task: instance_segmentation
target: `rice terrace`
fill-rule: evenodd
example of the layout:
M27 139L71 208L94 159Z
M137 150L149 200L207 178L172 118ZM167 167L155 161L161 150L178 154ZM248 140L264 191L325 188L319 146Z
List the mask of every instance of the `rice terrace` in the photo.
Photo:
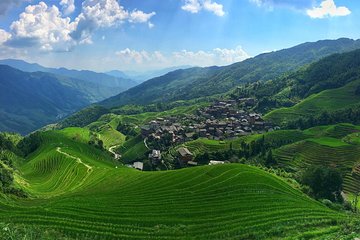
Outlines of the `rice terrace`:
M360 2L345 0L242 0L58 0L1 0L0 5L0 240L124 240L128 239L207 240L360 240L360 31Z

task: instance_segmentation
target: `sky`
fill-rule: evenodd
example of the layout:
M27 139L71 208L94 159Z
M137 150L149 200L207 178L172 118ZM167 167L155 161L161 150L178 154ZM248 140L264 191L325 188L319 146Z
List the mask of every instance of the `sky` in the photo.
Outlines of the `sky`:
M41 0L0 0L0 59L11 58L20 59L30 62L35 62L48 67L66 67L72 69L87 69L97 71L121 70L138 72L177 66L221 66L244 60L262 53L283 49L305 42L345 37L355 39L360 39L360 1L348 0Z

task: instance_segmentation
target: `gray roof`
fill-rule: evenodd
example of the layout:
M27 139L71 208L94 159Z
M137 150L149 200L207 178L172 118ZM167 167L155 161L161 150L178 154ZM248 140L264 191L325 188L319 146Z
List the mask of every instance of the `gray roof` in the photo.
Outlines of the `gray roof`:
M186 148L182 147L177 150L181 156L185 156L192 155L190 156L194 155Z

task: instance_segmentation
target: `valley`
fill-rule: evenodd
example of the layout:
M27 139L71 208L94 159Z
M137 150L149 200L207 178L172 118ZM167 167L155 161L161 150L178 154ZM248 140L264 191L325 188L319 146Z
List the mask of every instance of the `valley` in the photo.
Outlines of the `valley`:
M47 110L40 118L45 119L55 108L60 114L66 109L69 116L45 127L51 120L43 122L44 127L24 136L14 133L0 133L0 239L214 239L355 239L360 237L359 223L360 161L360 112L359 107L360 51L355 49L359 41L340 39L303 44L296 47L262 55L225 67L196 68L177 70L147 81L120 94L96 103L60 82L66 78L43 72L25 72L3 65L3 72L9 72L6 79L22 76L16 80L25 86L38 87L35 83L45 79L59 87L52 92L45 88L33 93L41 102L25 104L27 112L36 113L38 103ZM20 101L16 86L7 80L8 94L2 105L11 110L10 103ZM5 126L9 122L23 127L19 133L27 133L36 126L22 125L23 121L12 121L0 122ZM57 95L62 99L63 109L54 102L44 99L54 99ZM83 87L84 80L70 80ZM23 99L27 98L28 91L23 91ZM283 65L288 61L294 64Z

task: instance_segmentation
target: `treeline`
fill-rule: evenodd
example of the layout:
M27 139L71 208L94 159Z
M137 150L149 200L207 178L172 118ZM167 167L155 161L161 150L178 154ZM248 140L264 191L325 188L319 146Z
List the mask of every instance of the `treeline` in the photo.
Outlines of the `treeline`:
M60 122L60 124L61 128L72 127L84 127L88 125L93 122L97 121L101 116L110 112L107 108L99 106L91 106L76 113L67 118Z
M1 160L0 167L0 191L6 194L9 194L17 196L22 198L26 198L27 194L22 190L14 187L14 181L13 170L8 169L4 167L3 163L11 163L10 167L12 167L12 162L10 158L9 160L6 156L2 156L0 160Z
M178 107L194 106L195 105L208 103L213 101L217 98L215 97L202 97L202 98L183 101L164 102L160 102L144 105L137 105L131 104L118 107L111 109L111 112L118 115L134 115L149 112L162 112L171 110Z
M330 112L325 111L319 114L320 115L305 117L301 117L296 120L288 122L284 127L291 129L305 129L321 125L327 125L341 123L345 123L360 124L360 105L341 110Z
M24 198L28 196L23 190L19 189L14 186L14 174L13 176L14 168L13 159L10 157L16 154L25 154L21 151L24 149L19 149L12 140L11 137L7 136L5 133L1 133L0 136L0 192L5 194L9 194ZM19 144L22 142L21 140Z
M127 140L132 137L134 137L138 135L138 131L136 129L134 124L131 124L120 122L117 127L116 130L120 132L126 136L126 140Z
M244 141L240 143L240 149L234 149L231 142L229 149L219 151L211 152L207 152L200 154L195 157L195 161L201 164L208 164L210 160L227 161L234 162L245 163L246 159L257 159L262 164L268 167L276 165L277 163L276 159L273 156L273 150L282 146L293 143L295 140L290 138L288 139L284 139L266 138L264 134L263 136L259 138L248 143Z
M0 133L0 150L8 150L14 152L16 152L16 147L12 140L4 133Z

